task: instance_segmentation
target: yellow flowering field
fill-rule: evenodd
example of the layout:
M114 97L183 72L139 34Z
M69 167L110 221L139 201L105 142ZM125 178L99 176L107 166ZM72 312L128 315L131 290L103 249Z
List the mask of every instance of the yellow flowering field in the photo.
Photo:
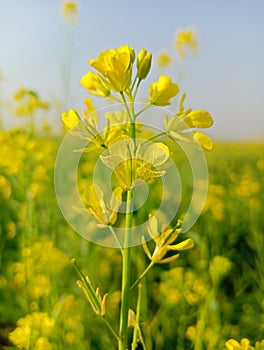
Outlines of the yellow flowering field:
M115 349L111 333L103 331L99 317L94 315L75 283L77 276L70 261L71 257L78 257L78 262L96 285L102 286L102 293L109 293L106 305L107 314L114 323L120 302L120 256L117 249L102 247L81 238L67 225L57 206L53 184L53 169L60 138L30 136L22 130L16 129L1 133L1 172L0 176L1 196L1 268L0 283L1 347L5 349ZM207 154L210 177L208 194L202 214L189 233L195 244L191 251L183 254L184 259L162 265L148 275L143 297L143 305L141 325L147 349L249 349L246 340L239 345L235 344L245 338L257 349L263 349L264 320L263 277L264 220L263 216L264 160L263 145L256 143L216 143L212 151ZM145 254L143 249L133 256L134 269L142 271L140 255ZM86 178L89 173L89 165L84 162L80 168Z
M0 132L0 349L13 350L264 350L264 143L260 141L222 141L212 139L210 128L215 124L215 116L200 103L189 106L188 92L181 80L185 73L182 64L198 56L200 40L194 28L177 30L173 44L174 54L178 56L178 78L174 70L175 60L169 51L162 50L156 55L144 47L139 49L125 43L115 47L105 48L89 58L87 70L79 77L71 77L71 57L65 61L64 91L61 101L48 101L33 88L19 87L14 91L11 102L0 99ZM80 15L79 7L75 1L64 1L60 9L69 37L69 55L73 50L73 33ZM77 79L85 94L78 108L71 102L70 87ZM5 113L12 122L8 128L5 123Z

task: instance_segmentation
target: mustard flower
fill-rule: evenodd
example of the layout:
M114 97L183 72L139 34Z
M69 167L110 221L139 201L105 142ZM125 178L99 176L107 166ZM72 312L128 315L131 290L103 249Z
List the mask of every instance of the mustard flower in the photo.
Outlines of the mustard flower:
M63 3L62 8L62 14L63 18L71 24L74 24L77 16L78 14L78 7L76 3L76 2L71 1L67 1Z
M17 328L13 331L9 333L9 340L16 346L20 349L28 350L30 348L38 349L39 350L44 349L44 345L46 345L45 350L51 350L52 347L47 338L51 335L54 327L55 321L54 319L49 317L47 313L35 312L17 320Z
M250 347L250 342L247 338L243 338L240 343L234 339L230 339L226 342L225 343L226 348L229 350L252 350L255 348L251 346Z
M87 74L82 77L80 82L83 87L86 88L88 93L98 96L103 97L107 97L110 95L110 91L109 84L100 74L92 72L88 72Z
M98 123L98 116L96 111L90 98L87 98L84 100L86 109L82 110L82 119L78 112L74 110L70 110L67 112L62 113L61 117L64 124L67 130L69 130L71 134L79 138L84 139L89 141L89 147L83 150L83 149L78 151L83 151L87 152L95 149L99 149L102 147L106 147L102 138L97 129Z
M179 55L181 60L185 59L187 50L191 51L191 52L193 56L197 54L197 52L199 41L197 37L194 29L191 29L187 30L183 30L178 32L176 36L175 43L175 47Z
M169 105L170 103L171 98L177 95L179 91L179 89L177 85L170 80L172 79L168 76L160 76L158 80L150 85L149 92L150 103L154 105L161 106Z
M131 83L132 67L135 57L134 49L129 47L128 45L124 45L115 50L116 49L110 49L104 52L100 53L97 59L90 59L90 65L98 71L108 82L111 89L115 92L122 92L128 89Z
M132 139L124 139L123 141L112 144L109 148L109 155L105 156L99 156L105 165L112 169L122 187L126 190L139 185L143 182L147 183L154 179L162 176L166 173L165 170L161 170L158 168L167 161L169 157L169 149L164 143L154 143L143 150L140 142L136 147Z
M48 110L49 106L48 103L40 99L38 94L34 91L32 90L26 89L22 87L15 93L13 97L16 102L17 106L15 110L15 115L18 116L28 116L32 115L39 110Z
M183 94L179 104L179 110L169 121L167 116L165 117L164 124L166 132L177 140L189 142L194 141L200 144L200 146L206 150L211 150L213 146L213 143L210 137L204 134L197 131L192 133L187 131L191 128L196 128L200 129L207 128L211 127L213 124L213 120L209 112L202 110L193 110L189 108L185 110L184 106L185 94Z
M154 215L150 220L148 231L149 235L152 237L156 244L155 248L152 254L151 254L149 249L143 236L142 241L143 248L146 254L153 263L167 263L171 262L175 260L179 257L179 252L169 257L165 257L167 252L171 251L176 252L192 248L194 245L193 239L189 238L177 244L173 244L178 237L181 231L180 224L180 221L175 228L167 228L160 233L158 229L158 221Z
M49 341L47 337L39 337L36 342L35 345L35 350L51 350L53 349L52 345Z
M87 207L89 212L100 224L107 225L113 225L117 219L117 213L120 206L122 202L122 190L120 187L116 187L114 190L109 204L105 203L103 191L95 184L89 186L86 190L82 196L84 203Z
M164 52L161 52L160 54L159 52L156 62L158 68L164 68L170 66L172 62L171 57L168 53Z

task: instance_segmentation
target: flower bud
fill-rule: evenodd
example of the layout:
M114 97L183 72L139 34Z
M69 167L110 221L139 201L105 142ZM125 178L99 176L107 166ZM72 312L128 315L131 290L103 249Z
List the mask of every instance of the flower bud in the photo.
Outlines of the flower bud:
M151 67L152 55L151 53L147 53L147 51L144 47L140 52L137 59L137 70L138 68L137 77L140 79L145 79L147 76L149 72Z

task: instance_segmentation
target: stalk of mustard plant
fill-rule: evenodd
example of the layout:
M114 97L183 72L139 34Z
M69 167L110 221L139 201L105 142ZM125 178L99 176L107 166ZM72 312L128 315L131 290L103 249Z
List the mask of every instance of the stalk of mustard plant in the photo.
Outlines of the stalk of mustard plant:
M119 324L119 332L107 321L106 293L102 299L99 289L95 291L89 279L84 277L74 261L81 279L78 284L83 290L93 310L101 317L112 334L117 341L119 350L136 349L139 341L145 350L142 331L139 326L141 306L141 288L139 284L139 290L136 314L132 311L131 298L134 288L156 264L170 263L179 257L179 251L191 248L194 244L191 238L175 243L181 231L181 224L180 220L172 228L168 227L164 228L155 215L151 216L148 222L147 232L142 232L142 246L150 262L132 284L131 277L131 255L132 233L136 225L134 207L135 195L134 188L143 182L147 184L154 180L163 176L167 172L161 167L168 160L172 150L163 142L155 142L154 139L160 136L166 136L176 140L198 143L204 148L209 149L213 146L209 137L199 132L187 132L191 128L206 128L211 126L213 121L209 113L202 110L193 111L189 108L185 110L184 105L185 94L180 98L179 109L170 119L164 118L164 131L154 135L148 135L142 143L142 132L141 139L137 141L137 118L154 105L159 107L170 105L171 99L178 94L180 88L167 76L162 76L149 86L149 101L140 111L135 111L135 103L140 84L148 76L151 66L152 56L145 48L139 52L136 62L136 73L133 77L133 66L136 56L133 48L125 45L115 49L110 49L99 54L98 59L90 59L90 64L97 72L89 72L81 78L81 83L89 94L111 99L121 104L124 109L119 115L117 123L115 113L106 115L107 124L103 132L98 133L98 116L90 98L85 99L86 110L82 110L82 117L76 111L70 110L62 115L62 119L67 129L75 136L87 140L88 146L82 151L89 152L95 149L101 150L100 161L107 167L111 169L118 185L114 188L109 204L105 200L104 193L96 183L90 185L82 196L86 209L80 209L81 213L90 215L99 223L98 227L108 227L119 247L122 254L122 267L121 300ZM115 226L118 216L118 211L122 201L122 193L126 198L125 222L120 224L125 226L123 242L115 231ZM133 339L129 339L128 328L131 324L129 317L133 313ZM145 233L155 244L154 250L151 252L144 237ZM171 256L166 256L169 251Z

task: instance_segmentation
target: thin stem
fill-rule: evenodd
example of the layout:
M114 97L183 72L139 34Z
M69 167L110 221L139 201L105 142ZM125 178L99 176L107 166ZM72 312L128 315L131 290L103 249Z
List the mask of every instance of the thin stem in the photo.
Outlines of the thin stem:
M133 91L137 78L137 77L136 75L132 84L131 91L132 92Z
M145 140L142 144L143 145L148 142L156 138L167 134L167 133L168 132L164 131L162 132L161 132L152 136Z
M141 114L152 106L152 104L147 104L146 106L135 115L135 119L136 118Z
M138 286L138 295L137 306L136 315L136 319L134 327L133 338L132 346L132 350L136 350L137 347L138 331L140 331L139 325L141 310L142 292L142 286L140 283Z
M153 267L154 263L152 260L151 262L147 267L138 278L133 284L132 286L131 284L130 290L132 290L142 279L152 267Z
M136 95L140 84L141 83L141 79L139 79L137 83L135 91L133 96L133 100L135 100Z
M134 118L132 118L130 111L128 107L126 99L124 94L121 90L120 94L122 98L123 102L125 106L125 108L127 112L131 122L132 123Z
M112 94L108 97L111 99L117 102L122 104L122 101L113 95Z
M129 308L130 276L131 268L130 264L131 258L131 247L130 249L131 232L133 217L133 200L132 196L133 196L132 190L128 190L127 193L126 221L126 228L124 242L123 258L122 279L121 304L120 319L119 342L119 350L126 350L128 343L128 314Z
M110 324L104 317L105 316L101 316L101 318L114 337L115 337L117 341L119 341L119 337L115 330L114 330Z
M122 254L123 256L123 250L121 240L120 242L119 238L116 233L114 229L111 225L108 225L109 229L113 235L113 236L118 244Z

